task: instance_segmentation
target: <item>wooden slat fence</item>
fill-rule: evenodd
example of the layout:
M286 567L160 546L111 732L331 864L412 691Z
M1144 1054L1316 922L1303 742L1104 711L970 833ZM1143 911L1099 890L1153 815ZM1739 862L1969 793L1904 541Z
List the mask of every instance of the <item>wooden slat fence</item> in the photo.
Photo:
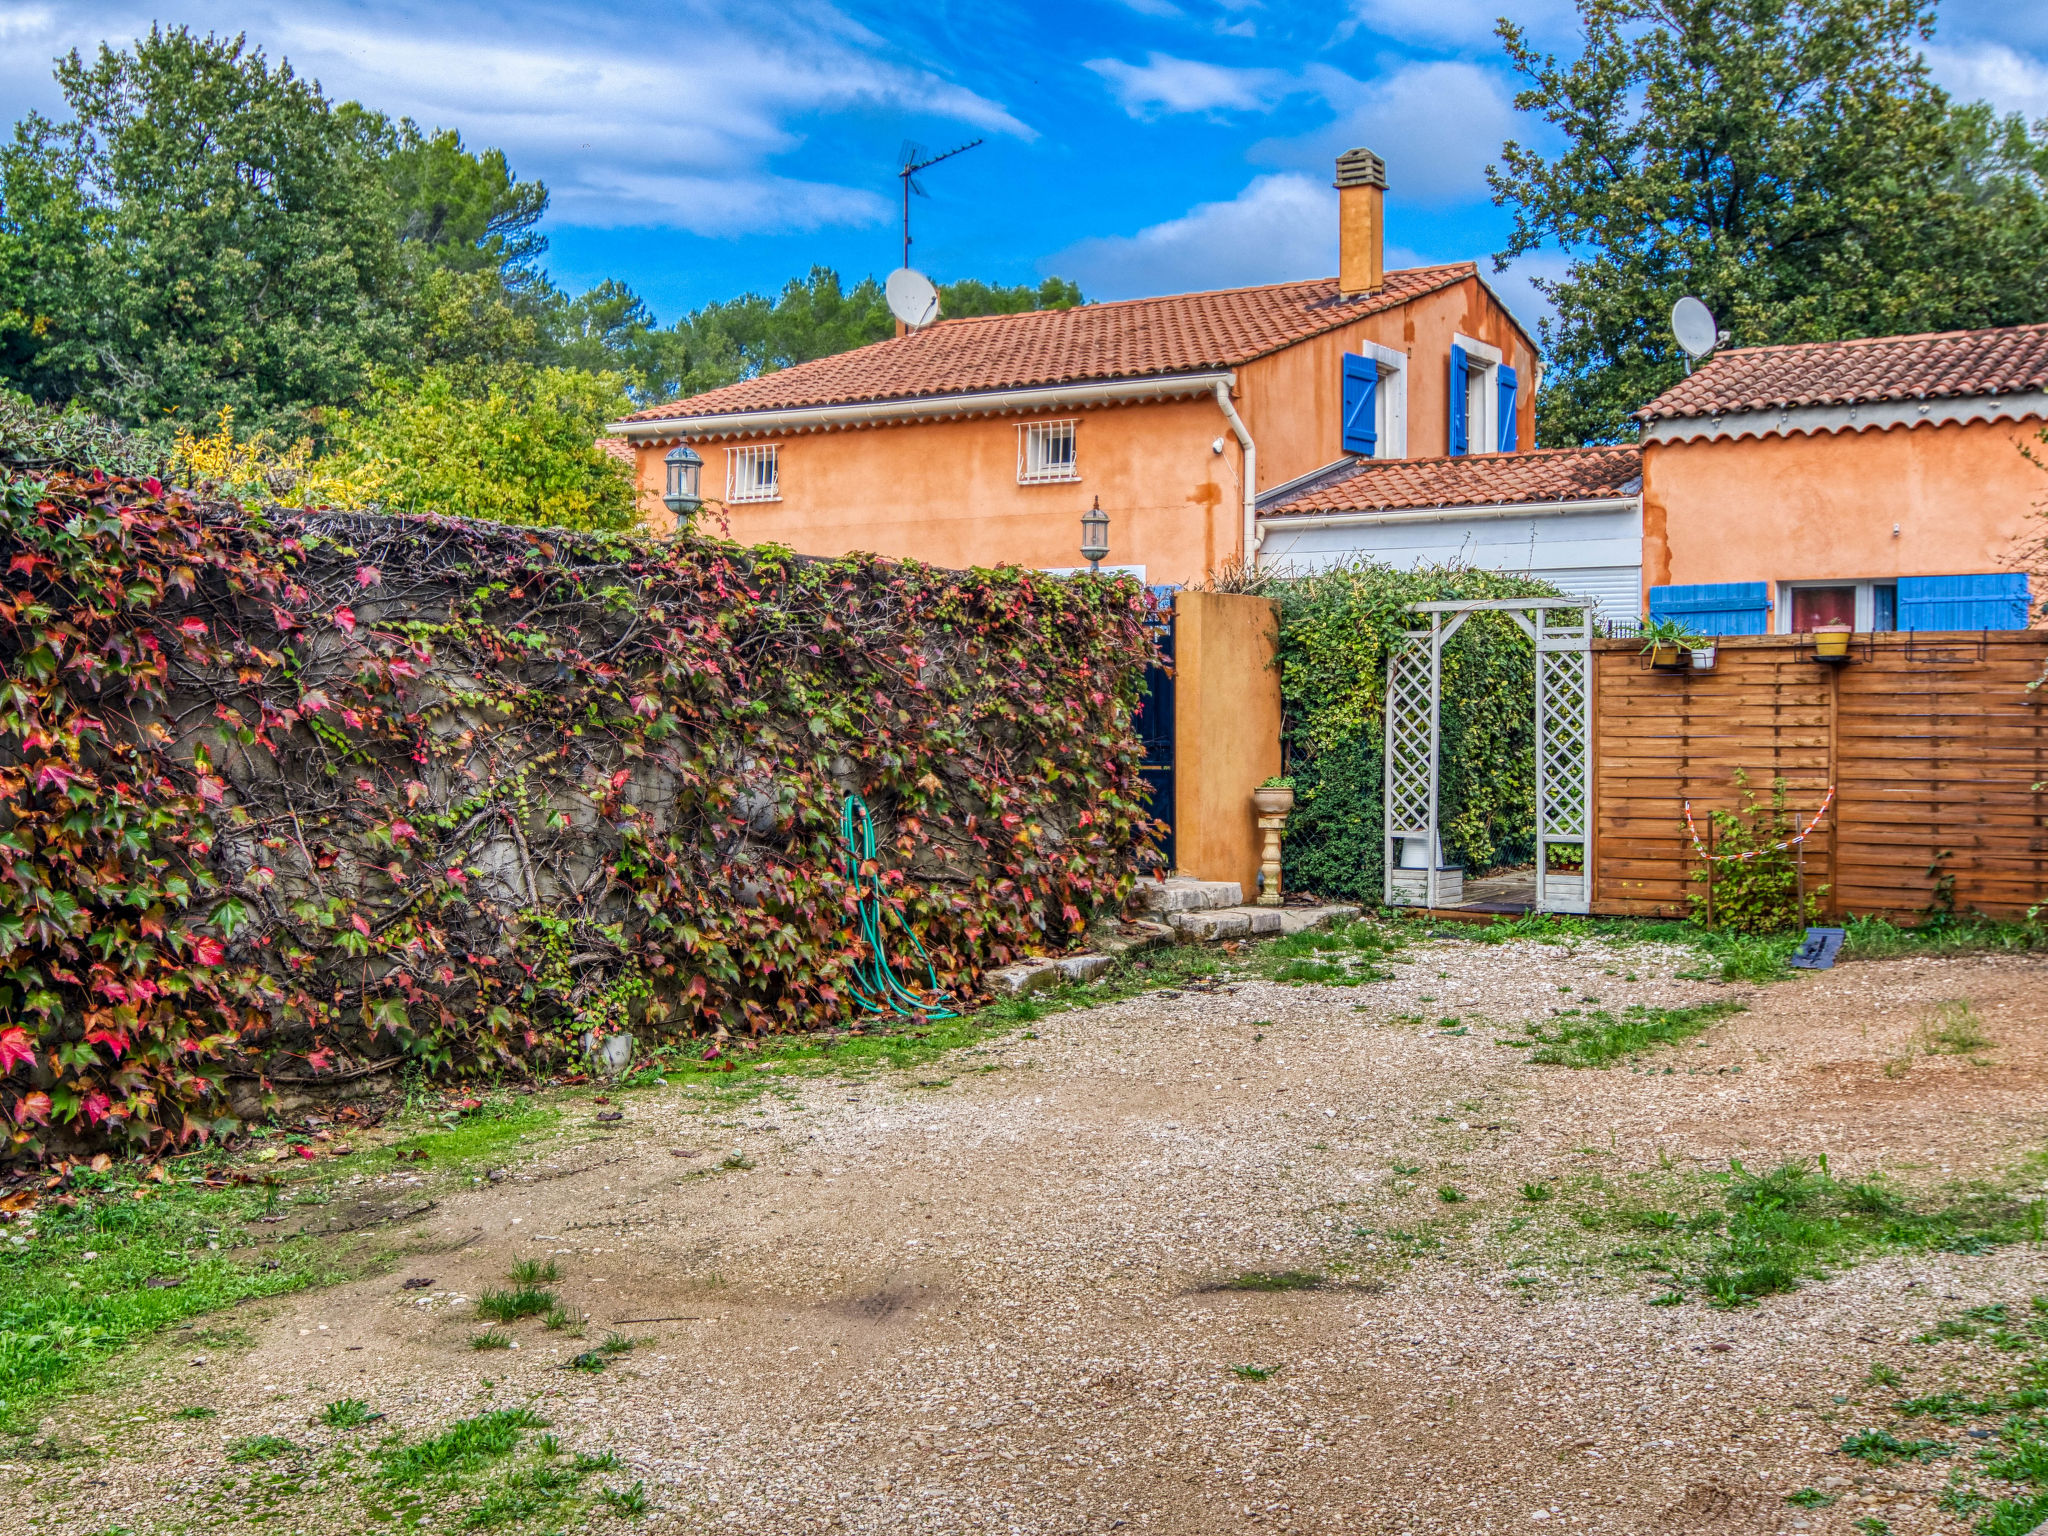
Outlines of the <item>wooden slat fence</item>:
M1765 798L1775 777L1787 779L1790 806L1804 826L1834 785L1835 801L1804 849L1808 888L1826 886L1823 911L1917 921L1934 905L1943 876L1952 877L1955 908L2012 918L2048 900L2048 687L2027 690L2048 664L2048 632L1856 636L1850 661L1837 667L1815 661L1809 636L1723 639L1710 673L1652 673L1637 641L1595 642L1593 911L1613 915L1683 915L1691 911L1700 861L1682 816L1687 797L1704 839L1707 809L1739 807L1738 766Z

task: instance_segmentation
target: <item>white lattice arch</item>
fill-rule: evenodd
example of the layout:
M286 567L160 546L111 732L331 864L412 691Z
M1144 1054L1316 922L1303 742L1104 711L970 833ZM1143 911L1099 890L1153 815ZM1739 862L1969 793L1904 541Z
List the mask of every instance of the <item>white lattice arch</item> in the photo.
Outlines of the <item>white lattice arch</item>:
M1385 729L1385 899L1388 905L1440 905L1437 845L1443 647L1474 612L1505 612L1533 642L1537 656L1534 694L1537 864L1536 910L1584 914L1589 908L1591 866L1592 720L1591 645L1594 615L1583 601L1532 598L1433 602L1410 605L1409 612L1428 618L1427 630L1409 630L1389 655ZM1421 838L1427 871L1396 872L1399 843ZM1582 854L1576 875L1551 872L1551 845L1577 845ZM1576 624L1552 624L1552 613L1576 614Z

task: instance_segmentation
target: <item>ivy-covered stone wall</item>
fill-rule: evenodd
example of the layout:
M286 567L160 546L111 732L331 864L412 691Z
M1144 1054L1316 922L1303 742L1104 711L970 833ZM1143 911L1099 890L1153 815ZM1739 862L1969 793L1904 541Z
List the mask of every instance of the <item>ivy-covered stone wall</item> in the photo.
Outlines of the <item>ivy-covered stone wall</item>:
M406 1059L434 1071L525 1070L563 1060L586 1029L743 1036L832 1025L857 1014L855 895L840 837L845 796L864 795L879 826L875 871L947 990L968 997L985 967L1070 944L1094 912L1120 904L1146 823L1132 718L1150 645L1136 583L1005 570L960 573L860 556L824 561L705 540L569 534L429 519L242 512L143 481L56 472L5 486L0 614L0 1114L17 1158L92 1141L153 1145L231 1130L229 1078L314 1080Z

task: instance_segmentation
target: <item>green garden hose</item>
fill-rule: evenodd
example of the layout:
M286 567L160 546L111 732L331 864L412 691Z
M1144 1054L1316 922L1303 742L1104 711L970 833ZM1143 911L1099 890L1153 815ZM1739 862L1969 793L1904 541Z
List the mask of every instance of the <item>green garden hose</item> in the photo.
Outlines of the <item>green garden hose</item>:
M858 893L857 921L869 955L854 965L852 992L859 1004L873 1013L889 1012L905 1018L940 1019L959 1017L950 1007L951 997L940 988L933 965L920 940L902 916L885 902L872 820L863 798L851 793L846 797L842 819L842 855L846 876ZM888 959L884 942L885 918L892 915L926 967L930 985L930 995L922 997L901 983Z

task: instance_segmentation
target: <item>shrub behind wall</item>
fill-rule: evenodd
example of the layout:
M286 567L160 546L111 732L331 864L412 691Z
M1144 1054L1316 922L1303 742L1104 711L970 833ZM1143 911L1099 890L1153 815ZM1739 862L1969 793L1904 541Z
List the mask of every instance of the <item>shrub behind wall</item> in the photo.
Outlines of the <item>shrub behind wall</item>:
M944 986L969 993L983 967L1068 942L1095 909L1120 901L1144 821L1132 716L1149 643L1136 584L1007 570L958 573L861 556L823 562L696 539L665 541L369 515L243 514L143 482L60 474L6 486L0 658L0 1101L17 1156L92 1139L148 1144L231 1129L226 1080L235 1073L311 1078L396 1057L446 1071L556 1061L582 1030L624 1024L723 1037L825 1025L851 1017L852 895L839 863L842 797L857 790L876 811L890 899L921 935Z

